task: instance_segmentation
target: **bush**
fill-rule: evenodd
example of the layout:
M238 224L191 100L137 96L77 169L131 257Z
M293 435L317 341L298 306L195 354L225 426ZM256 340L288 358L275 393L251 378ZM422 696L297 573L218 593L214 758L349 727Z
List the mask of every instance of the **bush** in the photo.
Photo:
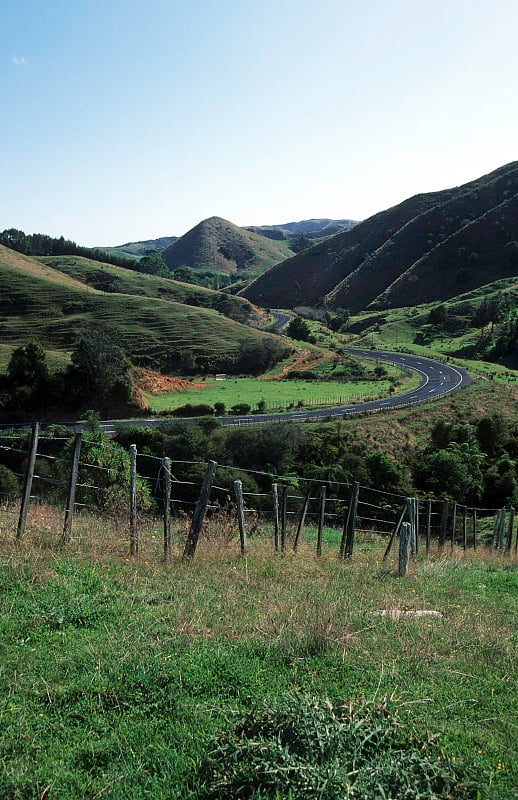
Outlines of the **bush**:
M206 799L291 797L295 800L342 800L349 798L372 800L383 798L434 800L441 798L477 798L477 787L463 782L466 771L433 749L429 742L419 740L404 729L396 710L385 703L372 703L362 700L346 705L296 692L251 711L228 733L224 733L215 739L199 774L200 787L197 796Z
M7 498L16 497L20 494L20 489L17 477L13 472L4 465L0 463L0 501Z

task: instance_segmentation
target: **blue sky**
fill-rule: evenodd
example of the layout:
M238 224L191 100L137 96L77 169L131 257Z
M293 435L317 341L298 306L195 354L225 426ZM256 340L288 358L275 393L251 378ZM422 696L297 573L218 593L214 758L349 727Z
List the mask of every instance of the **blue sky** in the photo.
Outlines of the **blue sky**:
M416 193L459 185L518 158L518 105L516 101L518 1L508 0L196 0L0 0L0 145L1 161L0 226L64 236L84 245L106 245L183 233L207 216L219 215L239 224L269 224L318 217L363 219Z

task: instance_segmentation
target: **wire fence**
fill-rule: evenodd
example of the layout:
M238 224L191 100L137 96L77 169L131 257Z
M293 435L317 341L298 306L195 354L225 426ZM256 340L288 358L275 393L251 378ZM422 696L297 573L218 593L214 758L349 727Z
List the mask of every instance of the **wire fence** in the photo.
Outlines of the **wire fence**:
M184 557L193 557L203 525L224 521L230 531L239 532L241 552L246 553L250 536L270 537L274 551L296 550L303 540L320 555L325 548L335 548L342 558L351 558L357 537L386 537L385 558L406 524L410 526L409 545L416 553L421 546L428 553L433 542L441 550L486 548L489 553L517 554L518 540L514 508L478 508L441 498L425 497L413 498L353 482L323 481L304 476L284 475L210 462L175 460L141 452L133 444L128 452L100 438L84 436L80 433L67 436L41 435L37 422L29 432L0 433L0 462L23 488L8 485L4 478L0 495L0 529L16 527L15 539L19 542L42 525L42 509L45 508L45 524L64 544L84 533L81 520L87 514L115 519L121 536L134 556L140 549L139 533L145 523L163 524L163 556L168 559L172 546L172 525L177 532L176 546L183 546Z

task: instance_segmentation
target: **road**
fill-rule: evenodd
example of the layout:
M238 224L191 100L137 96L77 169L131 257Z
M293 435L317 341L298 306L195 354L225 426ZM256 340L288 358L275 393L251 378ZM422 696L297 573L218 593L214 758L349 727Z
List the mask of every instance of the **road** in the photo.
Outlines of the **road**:
M413 355L363 349L344 348L344 352L348 354L375 359L379 362L387 362L415 372L421 377L420 385L414 390L401 394L367 402L336 407L295 412L244 416L232 416L218 417L218 421L225 426L243 426L279 422L297 422L352 416L365 413L377 413L392 409L412 406L435 400L444 395L469 384L472 380L466 371L441 362ZM116 427L158 427L166 422L162 419L147 419L108 421L101 423L104 430L109 435L115 432Z

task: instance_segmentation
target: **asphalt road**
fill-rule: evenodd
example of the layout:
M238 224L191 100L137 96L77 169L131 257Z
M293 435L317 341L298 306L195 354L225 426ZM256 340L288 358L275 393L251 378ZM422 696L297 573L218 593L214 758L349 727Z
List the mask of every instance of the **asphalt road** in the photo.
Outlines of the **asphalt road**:
M344 353L372 358L379 362L388 362L416 372L421 378L420 386L412 391L401 394L367 402L336 407L295 412L242 416L232 416L218 417L218 421L224 426L244 426L285 421L291 422L329 419L335 417L352 416L365 413L378 413L391 409L412 406L432 401L470 383L472 380L466 371L441 362L412 355L362 349L344 348ZM158 427L166 422L163 418L130 420L106 421L101 424L106 433L111 434L115 432L116 427Z

